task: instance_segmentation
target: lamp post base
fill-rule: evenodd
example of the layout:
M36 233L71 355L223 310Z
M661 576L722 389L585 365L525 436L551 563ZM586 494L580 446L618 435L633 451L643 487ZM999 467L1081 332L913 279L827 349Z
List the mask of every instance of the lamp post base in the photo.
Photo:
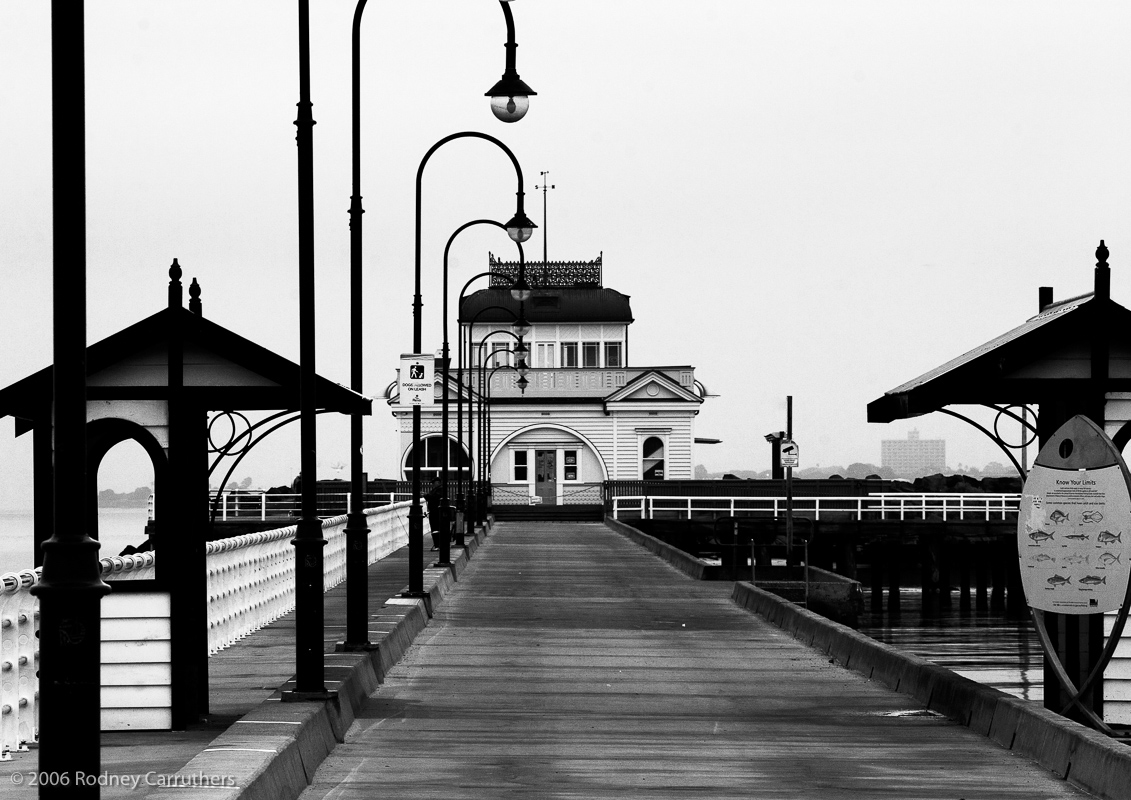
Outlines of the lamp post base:
M427 615L430 619L433 615L432 600L430 592L419 591L419 592L407 590L401 592L399 596L403 598L423 601Z
M356 642L350 642L340 641L335 644L335 653L350 652L371 652L379 649L379 644L368 641L358 643Z
M308 691L288 690L282 692L281 702L316 702L332 700L337 700L337 692L328 690L322 691Z

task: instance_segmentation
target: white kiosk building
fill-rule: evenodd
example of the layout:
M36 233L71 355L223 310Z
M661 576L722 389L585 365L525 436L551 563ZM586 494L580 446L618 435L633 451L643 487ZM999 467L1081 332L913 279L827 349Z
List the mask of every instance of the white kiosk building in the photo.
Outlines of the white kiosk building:
M602 482L616 479L661 480L693 478L694 419L707 393L690 366L635 366L630 361L629 325L634 322L628 296L602 285L602 256L591 262L527 262L524 276L534 292L522 309L529 324L527 388L520 390L517 371L496 366L516 363L509 351L517 342L510 332L521 308L509 291L519 269L518 262L502 262L489 254L490 286L465 297L459 310L460 339L465 343L463 376L459 375L457 341L450 342L449 428L451 471L458 462L467 470L467 396L476 409L482 400L490 412L489 437L481 455L479 423L474 423L473 461L481 465L485 456L495 505L519 504L564 505L600 503ZM439 366L436 371L436 405L423 411L421 456L426 483L440 468L443 455ZM393 386L388 399L401 431L401 468L405 478L411 470L411 405L401 405ZM463 459L459 458L456 399L461 390L464 396ZM479 478L483 466L471 467Z

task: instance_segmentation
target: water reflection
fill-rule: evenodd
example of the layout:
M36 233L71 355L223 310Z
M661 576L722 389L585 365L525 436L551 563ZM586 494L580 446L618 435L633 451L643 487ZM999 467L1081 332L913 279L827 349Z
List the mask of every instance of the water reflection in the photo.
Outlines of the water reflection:
M922 593L914 588L900 591L900 614L888 615L886 591L881 611L865 610L860 617L859 631L878 640L927 659L980 683L992 686L1011 695L1038 702L1043 701L1043 659L1040 643L1029 619L1012 620L999 614L960 612L955 602L952 609L924 617L922 610Z

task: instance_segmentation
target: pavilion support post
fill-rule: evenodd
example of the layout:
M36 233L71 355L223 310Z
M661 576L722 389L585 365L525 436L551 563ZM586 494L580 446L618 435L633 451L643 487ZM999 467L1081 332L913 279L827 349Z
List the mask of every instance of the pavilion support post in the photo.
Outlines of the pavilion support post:
M888 542L885 551L889 593L887 604L889 614L895 616L900 614L900 569L901 557L899 542Z

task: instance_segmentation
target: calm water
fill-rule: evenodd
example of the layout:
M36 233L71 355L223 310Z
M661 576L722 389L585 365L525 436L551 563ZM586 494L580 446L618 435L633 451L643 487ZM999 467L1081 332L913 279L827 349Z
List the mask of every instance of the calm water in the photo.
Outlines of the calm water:
M1043 658L1040 644L1029 619L1011 620L996 616L959 613L957 597L953 599L951 610L939 616L923 618L921 592L912 589L900 591L901 613L893 618L886 613L886 591L883 613L873 613L868 609L861 615L859 631L878 640L927 659L978 682L992 686L1014 696L1039 702L1043 700Z
M33 567L32 540L33 515L31 511L0 511L0 574ZM147 509L143 508L105 509L100 510L99 523L100 539L102 546L99 552L100 557L116 555L127 545L138 545L145 539L144 530L147 519Z

